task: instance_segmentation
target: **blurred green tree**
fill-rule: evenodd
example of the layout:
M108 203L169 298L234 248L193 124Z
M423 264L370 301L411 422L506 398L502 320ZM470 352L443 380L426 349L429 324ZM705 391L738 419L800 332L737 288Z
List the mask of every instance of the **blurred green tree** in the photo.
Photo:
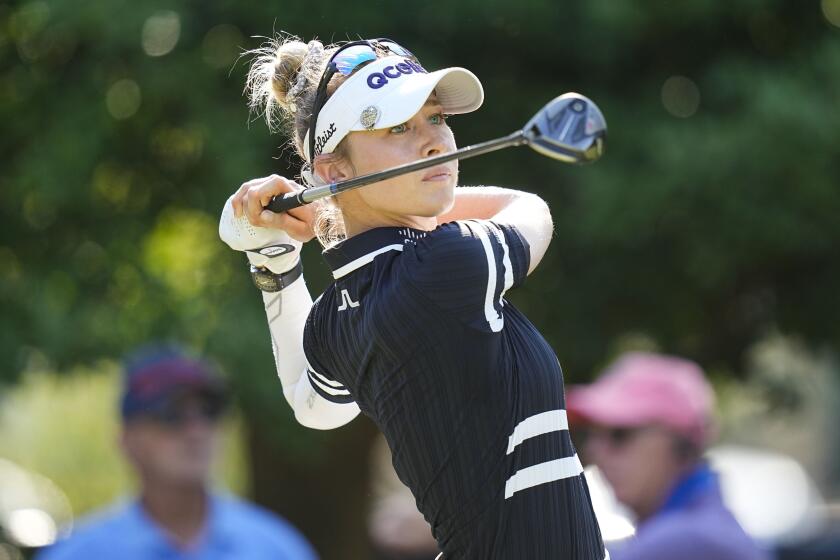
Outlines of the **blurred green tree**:
M541 270L513 298L553 343L570 380L583 380L608 358L613 340L629 332L645 333L667 350L738 370L746 347L774 327L835 348L840 344L839 243L840 110L840 9L837 0L801 4L774 0L651 2L592 0L585 2L379 2L356 4L327 0L318 4L157 1L0 0L0 377L12 383L41 352L60 370L118 354L147 338L176 337L217 356L229 370L247 415L256 496L269 505L291 504L301 525L343 527L335 543L362 542L366 447L373 429L362 420L334 434L306 431L293 424L275 379L262 309L239 256L225 249L216 238L215 220L226 197L244 180L274 172L295 175L299 164L259 122L252 123L240 94L247 65L239 56L276 30L329 40L385 35L408 45L430 68L462 64L481 76L488 96L478 114L452 120L461 145L483 140L517 129L552 96L573 89L597 100L611 126L607 155L598 165L573 170L527 153L511 151L462 163L462 182L520 187L539 193L553 205L557 236ZM304 255L310 289L317 293L329 281L314 245ZM355 488L333 508L335 490Z

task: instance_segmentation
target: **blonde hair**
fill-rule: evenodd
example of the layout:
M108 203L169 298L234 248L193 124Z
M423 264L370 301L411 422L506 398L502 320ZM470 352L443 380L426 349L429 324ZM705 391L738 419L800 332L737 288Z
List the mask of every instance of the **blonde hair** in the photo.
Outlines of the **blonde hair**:
M300 38L282 33L265 42L261 47L247 52L252 58L246 82L245 91L251 112L263 114L271 132L281 131L287 135L297 154L306 162L304 138L310 127L318 84L330 57L339 45L324 45L315 39L305 44ZM323 246L327 247L345 238L346 234L342 213L335 200L328 198L314 203L316 212L314 228L316 235ZM312 185L318 182L310 165L303 164L300 175L304 182ZM327 92L329 97L346 78L337 72L328 85ZM332 154L337 158L346 158L343 141Z

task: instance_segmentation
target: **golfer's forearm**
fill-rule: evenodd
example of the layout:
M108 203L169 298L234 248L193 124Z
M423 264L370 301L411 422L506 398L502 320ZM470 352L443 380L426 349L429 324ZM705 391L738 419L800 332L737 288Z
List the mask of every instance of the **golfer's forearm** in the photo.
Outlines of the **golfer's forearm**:
M292 408L299 423L310 428L325 430L335 428L346 424L358 415L360 410L354 402L337 403L326 399L315 390L309 379L309 368L303 348L303 334L308 314L312 306L312 299L302 276L282 291L273 293L263 292L263 298L270 331L277 372L281 382L284 396Z
M438 217L438 223L469 219L491 219L518 198L522 196L534 196L523 192L498 187L486 186L478 186L474 187L456 187L454 204L452 209Z
M303 276L282 291L273 293L263 292L263 299L269 327L276 367L286 398L290 405L294 405L293 392L302 372L306 372L306 360L303 349L303 333L306 320L313 302Z

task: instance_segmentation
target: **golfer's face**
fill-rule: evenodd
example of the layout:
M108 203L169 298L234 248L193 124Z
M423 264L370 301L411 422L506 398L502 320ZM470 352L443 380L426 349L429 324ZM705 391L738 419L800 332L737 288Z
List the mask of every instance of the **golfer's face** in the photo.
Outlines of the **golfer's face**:
M403 164L453 151L456 147L453 133L444 120L442 108L433 93L421 110L406 122L388 129L352 133L348 138L349 157L357 175L364 175ZM384 181L356 191L367 207L384 215L398 215L435 217L452 207L459 166L456 160L447 163Z

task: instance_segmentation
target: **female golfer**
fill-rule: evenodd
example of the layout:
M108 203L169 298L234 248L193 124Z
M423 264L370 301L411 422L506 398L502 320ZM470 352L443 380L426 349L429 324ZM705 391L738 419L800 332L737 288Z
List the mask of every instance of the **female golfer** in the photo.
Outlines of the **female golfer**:
M549 244L553 228L547 204L533 194L498 188L457 188L458 162L454 161L338 195L328 202L277 214L264 210L272 196L302 188L278 175L244 183L227 203L220 225L221 237L234 249L247 252L255 282L262 289L278 371L286 397L300 423L318 429L332 429L351 421L361 410L375 422L387 438L399 478L411 489L446 559L601 560L607 557L578 459L568 433L561 368L553 351L533 325L505 299L506 291L520 284L538 265ZM351 42L336 48L284 38L259 52L250 71L248 86L253 106L264 108L270 124L285 115L294 145L305 162L301 176L309 184L340 181L457 149L445 115L474 111L483 101L482 85L472 73L459 67L428 73L409 51L388 39ZM299 247L316 235L325 246L324 257L336 281L313 303L301 275Z

